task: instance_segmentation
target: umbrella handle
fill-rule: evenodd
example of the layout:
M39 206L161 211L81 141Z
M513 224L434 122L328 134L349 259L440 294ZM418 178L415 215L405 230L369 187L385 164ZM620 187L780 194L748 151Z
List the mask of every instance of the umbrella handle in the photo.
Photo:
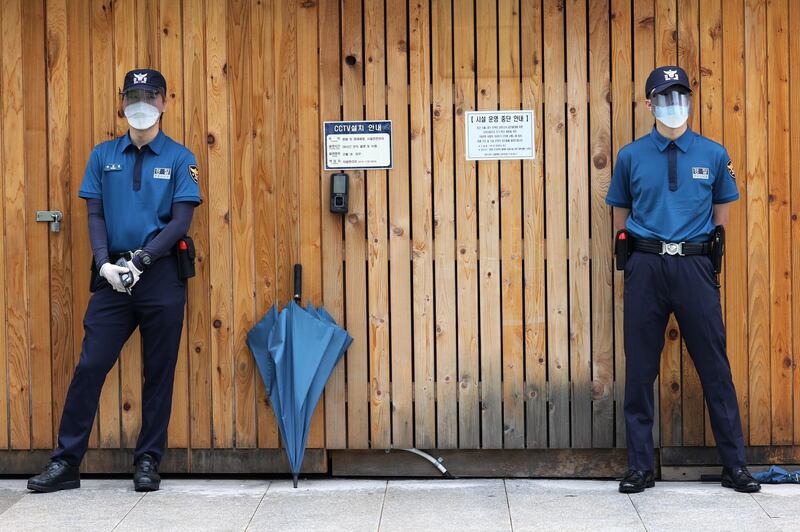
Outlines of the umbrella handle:
M294 264L294 288L293 297L294 301L298 304L301 302L302 268L301 264Z

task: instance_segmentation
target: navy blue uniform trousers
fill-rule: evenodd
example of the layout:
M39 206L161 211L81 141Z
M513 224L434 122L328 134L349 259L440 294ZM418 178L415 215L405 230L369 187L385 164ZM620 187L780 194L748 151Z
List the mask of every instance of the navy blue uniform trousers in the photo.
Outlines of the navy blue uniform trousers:
M85 454L98 406L99 399L106 376L117 360L124 344L138 325L142 337L144 380L142 394L142 424L133 460L148 452L160 462L164 450L171 407L174 373L180 341L186 297L186 284L178 277L176 257L172 255L158 260L143 274L130 295L114 291L104 279L96 292L91 296L84 319L84 337L80 358L67 395L58 435L58 445L52 456L78 466Z
M674 256L635 252L627 260L624 275L624 341L626 361L626 383L624 407L629 468L639 470L654 470L654 454L652 430L654 413L654 383L658 374L666 327L670 313L674 313L701 381L714 435L724 467L745 466L744 442L738 405L726 351L726 345L717 280L711 261L707 256Z

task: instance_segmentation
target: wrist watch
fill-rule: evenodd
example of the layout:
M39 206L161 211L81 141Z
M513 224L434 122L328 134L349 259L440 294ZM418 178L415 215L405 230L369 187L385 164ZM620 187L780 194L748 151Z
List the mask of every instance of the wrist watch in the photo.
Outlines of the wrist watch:
M141 263L144 269L146 269L150 267L153 261L152 256L148 252L141 250L137 250L134 255L139 257Z

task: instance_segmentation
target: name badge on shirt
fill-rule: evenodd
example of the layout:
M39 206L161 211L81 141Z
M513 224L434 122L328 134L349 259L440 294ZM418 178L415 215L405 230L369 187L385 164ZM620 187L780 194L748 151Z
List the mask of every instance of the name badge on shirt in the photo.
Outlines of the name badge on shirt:
M103 170L106 171L119 171L122 169L122 165L117 163L110 163L112 164L108 164L104 165Z
M709 178L709 169L704 167L692 167L692 175L693 179L697 179L708 180Z
M154 179L158 179L169 180L171 177L171 168L154 168L153 177Z

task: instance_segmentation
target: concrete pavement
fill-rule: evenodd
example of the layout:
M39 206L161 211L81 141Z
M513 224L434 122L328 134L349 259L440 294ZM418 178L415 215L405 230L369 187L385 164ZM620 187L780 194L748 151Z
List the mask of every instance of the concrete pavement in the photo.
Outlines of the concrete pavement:
M616 481L510 479L392 480L335 479L301 480L299 489L293 489L289 480L167 479L159 492L144 494L134 492L130 479L83 479L81 489L49 494L27 493L24 479L0 479L0 531L53 530L132 531L145 530L318 531L462 531L671 530L800 530L800 485L765 486L760 495L739 494L715 484L692 482L657 482L656 488L632 496L618 494Z

